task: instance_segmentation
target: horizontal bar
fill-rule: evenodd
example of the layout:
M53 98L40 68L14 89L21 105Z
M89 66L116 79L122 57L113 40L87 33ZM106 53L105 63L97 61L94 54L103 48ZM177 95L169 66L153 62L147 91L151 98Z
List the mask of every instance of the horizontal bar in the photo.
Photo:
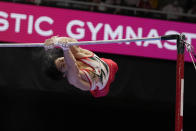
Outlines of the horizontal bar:
M161 36L161 40L169 40L178 39L180 35L178 34L170 34L172 35L167 35Z
M73 42L67 43L70 45L88 45L103 44L107 44L118 43L127 42L142 41L160 40L161 40L161 37L151 37L149 38L140 38L136 39L138 38L134 39L123 39L109 40L105 40L89 41ZM6 43L0 43L0 47L44 47L44 43L10 43L12 44Z
M143 38L129 39L123 39L109 40L105 40L91 41L83 41L76 43L71 42L68 44L73 45L88 45L103 44L108 44L117 43L128 42L143 41L157 40L161 40L161 37L152 37L150 38Z
M0 47L44 47L44 44L42 43L11 43L13 44L5 43L0 43Z

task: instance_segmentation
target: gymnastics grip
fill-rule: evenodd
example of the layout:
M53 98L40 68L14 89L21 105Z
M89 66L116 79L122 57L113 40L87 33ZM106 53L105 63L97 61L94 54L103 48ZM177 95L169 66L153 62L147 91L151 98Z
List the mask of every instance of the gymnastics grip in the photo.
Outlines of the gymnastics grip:
M55 42L54 44L54 48L60 48L64 51L70 50L69 49L70 45L58 42Z
M170 40L177 39L179 36L179 34L174 34L170 35L167 35L161 36L161 40Z

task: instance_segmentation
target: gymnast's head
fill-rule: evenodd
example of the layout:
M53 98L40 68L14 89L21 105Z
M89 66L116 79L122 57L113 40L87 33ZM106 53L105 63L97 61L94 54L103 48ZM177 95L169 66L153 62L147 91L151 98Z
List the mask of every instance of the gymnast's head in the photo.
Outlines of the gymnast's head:
M72 38L66 37L62 37L54 36L49 39L45 40L44 44L46 45L47 49L44 53L44 57L43 61L44 65L43 68L46 75L55 80L60 80L66 77L67 72L67 68L66 63L64 59L64 53L62 49L61 48L57 48L53 47L48 49L48 47L53 46L55 42L59 43L58 42L63 44L67 44L69 42L77 42L77 40ZM72 53L75 53L79 51L79 46L70 46L70 49Z
M43 61L42 59L43 67L42 65L44 73L50 78L54 80L60 80L66 77L67 69L66 64L64 60L63 54L64 54L62 49L60 48L52 48L50 49L44 50L42 55ZM61 42L67 42L65 41L69 38L65 37L60 37L54 36L49 39L45 40L44 44L48 46L53 45L56 39L57 40Z
M63 50L59 48L53 48L55 49L50 49L45 51L43 58L43 70L46 75L50 78L54 80L62 80L65 76L66 78L67 68L66 63L65 63L63 55Z

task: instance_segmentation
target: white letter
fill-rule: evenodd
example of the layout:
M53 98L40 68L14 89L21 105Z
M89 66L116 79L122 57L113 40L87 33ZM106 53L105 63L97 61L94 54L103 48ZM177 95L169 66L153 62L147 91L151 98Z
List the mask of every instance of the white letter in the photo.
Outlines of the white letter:
M52 18L45 16L41 16L43 17L39 17L35 22L35 29L37 32L39 34L43 36L49 36L53 34L53 31L51 30L45 31L41 29L40 28L40 24L43 22L48 22L49 24L53 24L53 19L50 19Z
M25 14L21 14L11 13L11 18L15 18L16 19L15 26L15 32L20 32L20 27L21 19L26 19L26 15Z
M123 26L121 25L120 24L114 32L112 31L114 30L112 30L110 25L109 24L105 24L104 33L104 40L108 40L109 38L109 34L111 38L114 39L117 37L118 34L118 39L122 39L123 31Z
M145 41L143 46L146 47L150 44L156 44L158 48L163 48L162 45L161 41L160 40L156 40L154 41ZM151 29L147 37L159 37L159 35L156 29Z
M176 42L177 44L176 40L167 40L170 42L175 44L171 44L167 42L166 43L165 41L163 46L167 49L172 50L176 50L177 49ZM179 32L174 31L170 30L166 32L165 35L179 34Z
M91 22L87 22L87 24L92 34L92 38L90 39L95 40L96 40L96 37L97 33L103 25L102 23L97 24L97 25L95 28Z
M131 26L127 26L126 31L126 39L133 38L142 38L142 29L140 26L138 29L138 33L137 37L136 34L133 30ZM138 42L135 42L137 46L141 46L142 42L140 41L136 41ZM126 42L126 44L130 44L130 42Z
M74 34L72 31L72 26L76 25L80 25L78 26L83 27L84 26L84 22L83 22L79 20L73 20L69 22L66 29L67 31L67 33L71 38L80 39L84 38L85 32L86 31L82 28L78 28L77 27L76 32L80 34Z
M1 25L2 22L3 26L0 26L0 30L1 31L6 31L8 29L9 25L8 21L4 19L0 19L0 25ZM5 12L0 11L0 16L2 16L4 18L8 18L8 14Z
M29 15L28 26L28 32L27 30L28 34L32 34L33 24L33 16L31 15Z

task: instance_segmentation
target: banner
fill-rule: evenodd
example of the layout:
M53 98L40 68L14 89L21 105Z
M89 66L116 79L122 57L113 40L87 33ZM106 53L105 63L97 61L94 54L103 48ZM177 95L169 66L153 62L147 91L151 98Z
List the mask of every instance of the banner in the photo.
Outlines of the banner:
M24 42L36 42L40 43L54 35L70 37L74 38L80 41L103 40L131 38L154 37L171 34L181 33L185 34L189 43L196 46L196 24L185 23L181 22L175 22L163 20L159 20L125 16L107 14L65 9L46 7L40 6L19 4L3 2L0 2L0 41L21 43ZM172 60L176 60L176 40L166 41L161 41L157 40L155 41L136 42L126 43L116 43L108 45L100 44L102 45L97 45L81 46L92 51L98 52L137 56L153 58ZM185 57L185 61L190 61L189 55L186 52Z

